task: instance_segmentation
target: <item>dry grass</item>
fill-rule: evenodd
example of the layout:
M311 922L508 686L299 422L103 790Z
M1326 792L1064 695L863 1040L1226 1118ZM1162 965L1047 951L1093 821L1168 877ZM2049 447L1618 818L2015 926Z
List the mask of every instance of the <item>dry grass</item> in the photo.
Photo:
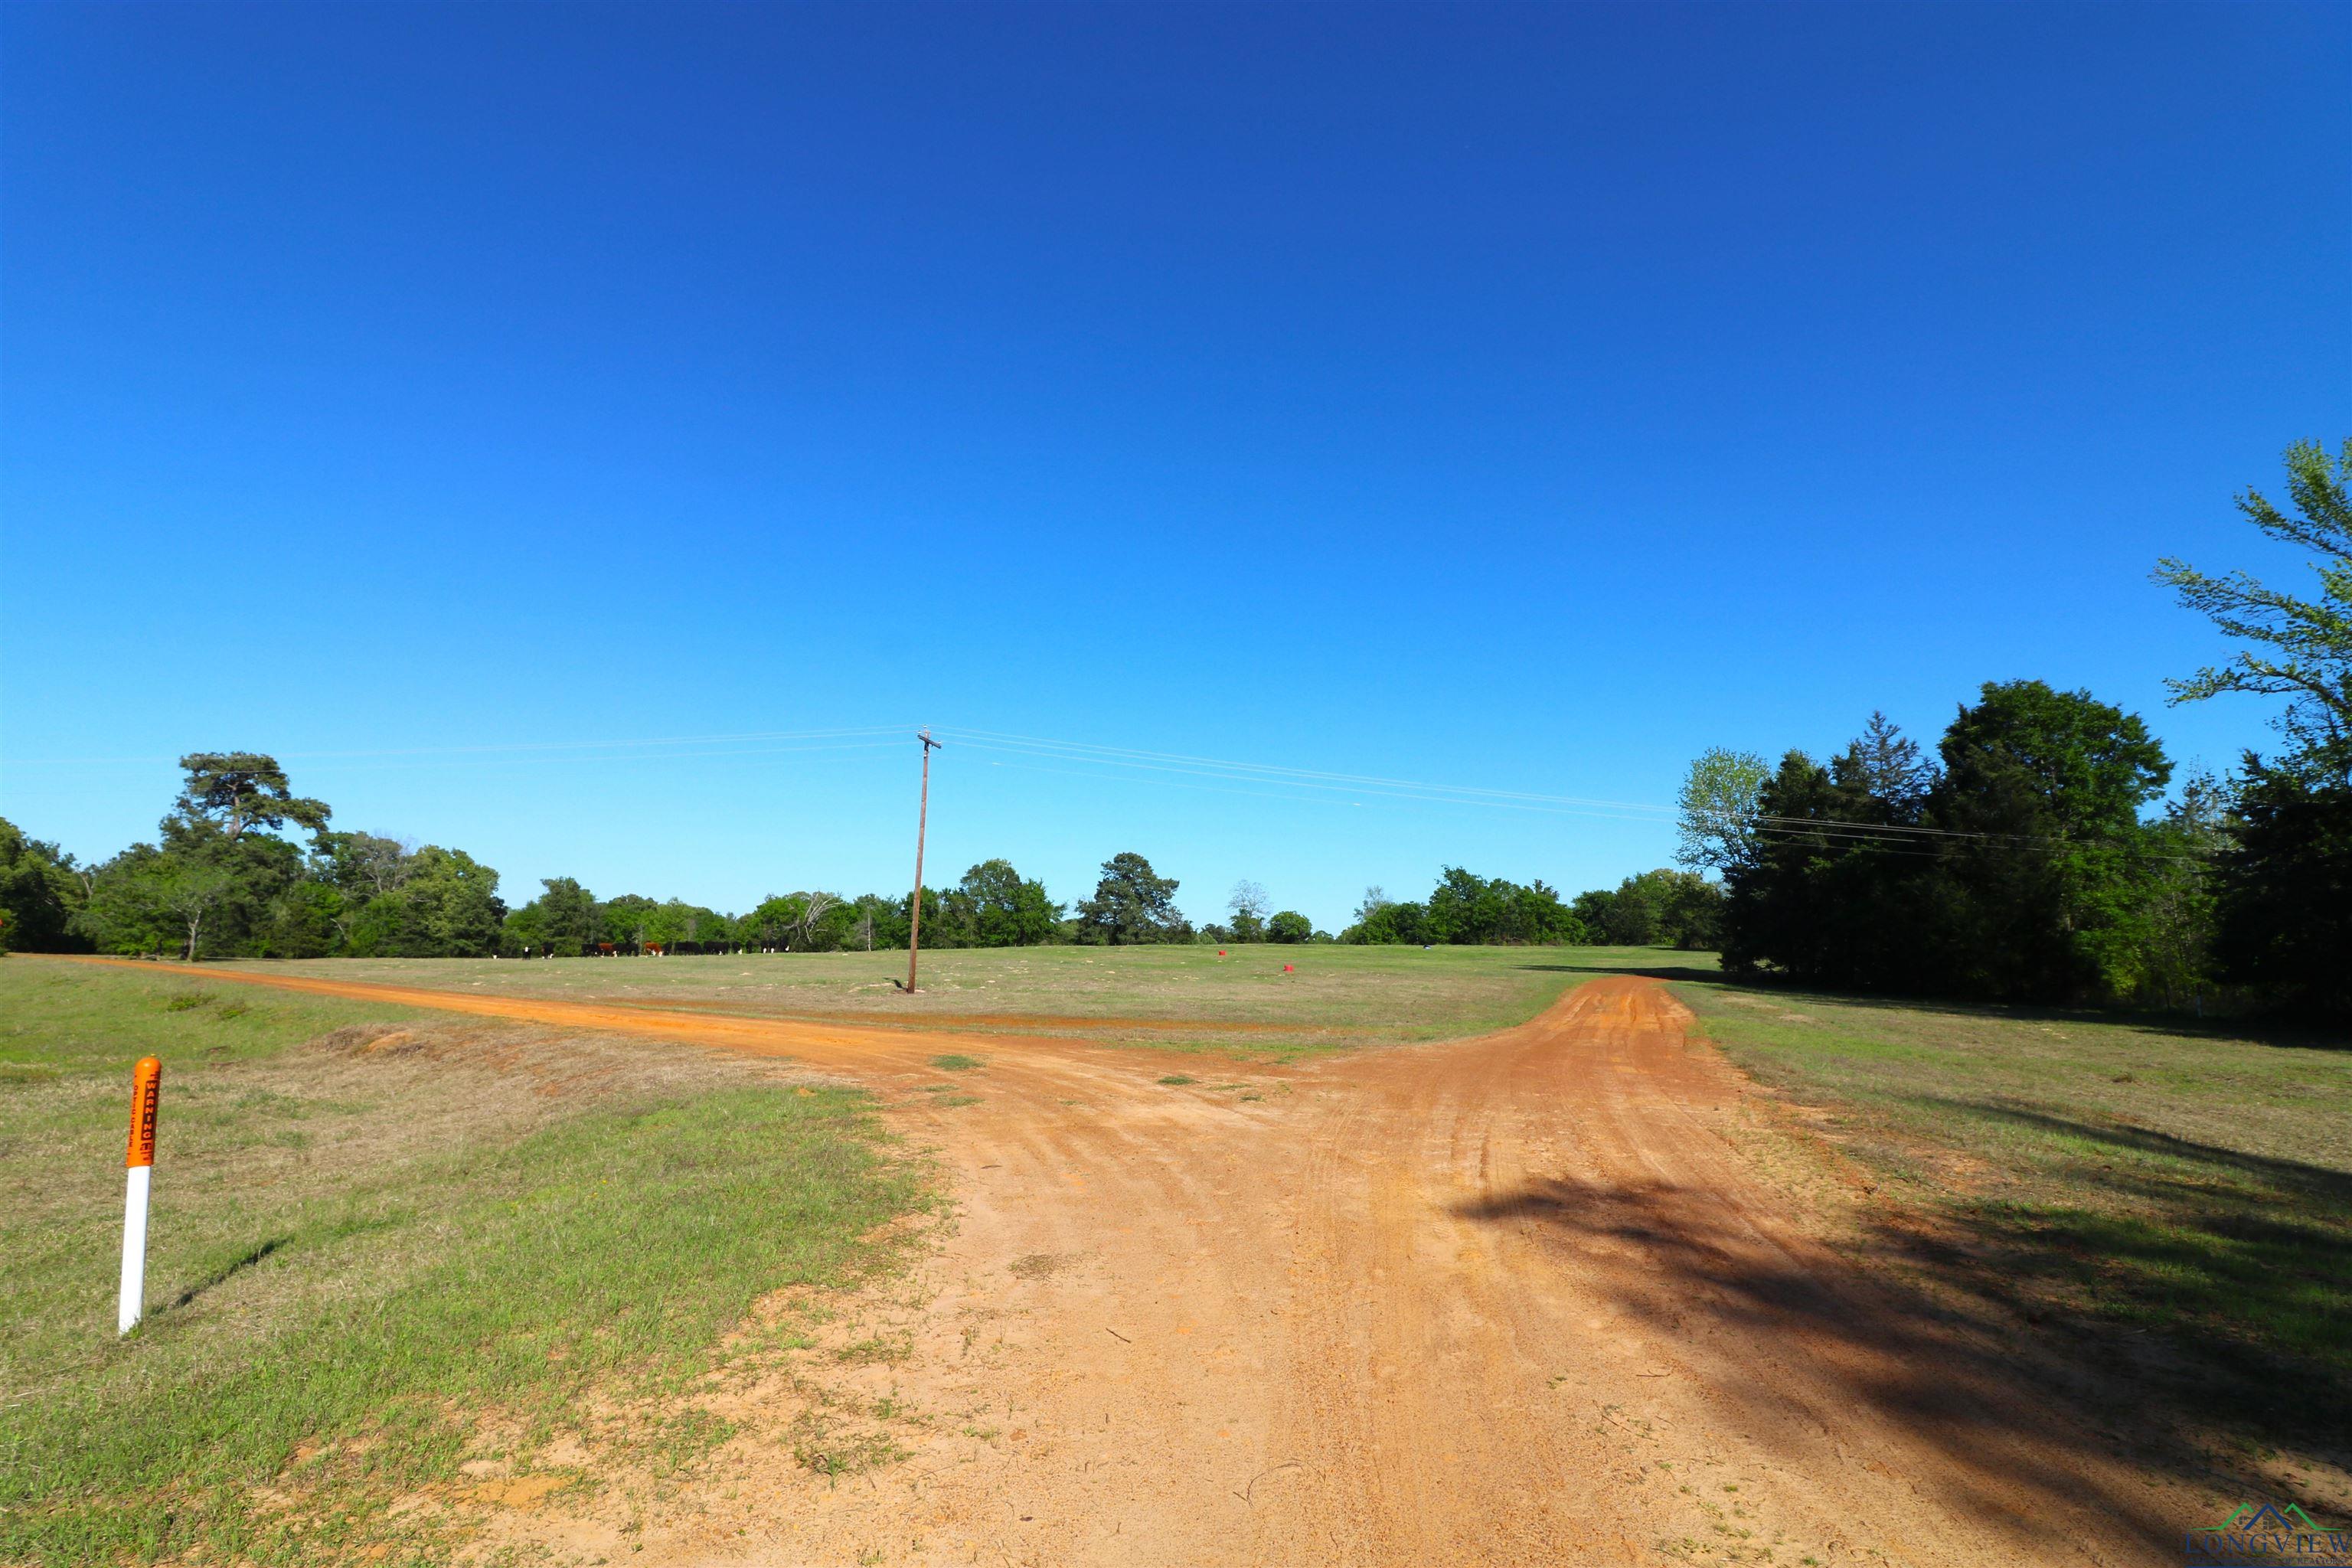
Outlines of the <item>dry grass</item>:
M1646 949L1349 947L1318 944L1233 946L1223 959L1208 946L954 950L923 955L921 990L910 995L898 988L904 953L848 953L553 960L325 960L279 966L309 976L778 1016L842 1018L899 1026L1080 1036L1094 1041L1281 1058L1369 1044L1450 1038L1523 1023L1591 973L1630 965L1711 963L1711 957Z

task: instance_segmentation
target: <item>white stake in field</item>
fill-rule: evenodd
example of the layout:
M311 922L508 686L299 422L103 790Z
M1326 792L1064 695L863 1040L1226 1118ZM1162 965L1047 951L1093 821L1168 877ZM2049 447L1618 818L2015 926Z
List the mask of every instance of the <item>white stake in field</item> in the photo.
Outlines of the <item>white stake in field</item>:
M140 1320L143 1310L144 1274L151 1177L154 1155L162 1063L152 1057L142 1059L136 1067L127 1163L127 1191L118 1323L118 1334L128 1334Z

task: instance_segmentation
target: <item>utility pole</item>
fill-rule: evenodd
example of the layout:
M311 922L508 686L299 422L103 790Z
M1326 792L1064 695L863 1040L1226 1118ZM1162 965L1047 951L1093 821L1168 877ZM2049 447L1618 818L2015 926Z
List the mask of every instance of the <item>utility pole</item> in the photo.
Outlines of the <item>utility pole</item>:
M917 990L917 976L925 828L927 820L929 760L930 751L940 746L925 728L918 733L922 745L922 780L919 820L915 883L910 906L909 966L906 990L910 994Z

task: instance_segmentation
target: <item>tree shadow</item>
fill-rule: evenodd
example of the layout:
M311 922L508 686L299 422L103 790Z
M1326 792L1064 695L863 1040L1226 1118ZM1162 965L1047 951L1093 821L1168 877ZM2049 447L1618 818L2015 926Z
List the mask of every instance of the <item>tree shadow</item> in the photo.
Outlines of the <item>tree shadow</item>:
M2126 1151L2229 1170L2339 1207L2352 1210L2352 1173L2211 1144L2122 1122L2093 1122L1986 1100L1937 1096L1917 1097L1917 1103Z
M2254 1352L2245 1341L2199 1343L2195 1333L2162 1335L2145 1323L2097 1323L2053 1316L2041 1286L2053 1271L2106 1258L2092 1249L2132 1243L2131 1237L1989 1231L1975 1238L1907 1226L1892 1215L1864 1232L1860 1269L1840 1255L1795 1238L1767 1239L1719 1193L1662 1182L1607 1184L1561 1175L1455 1209L1471 1221L1522 1228L1573 1253L1579 1272L1690 1358L1749 1432L1812 1441L1801 1392L1827 1376L1837 1398L1878 1414L1953 1459L1950 1506L2019 1528L2018 1495L2037 1499L2033 1518L2047 1523L2105 1516L2157 1542L2200 1521L2165 1511L2165 1497L2119 1481L2110 1495L2084 1496L2081 1473L2051 1465L2052 1450L2119 1458L2200 1487L2235 1487L2195 1445L2201 1437L2240 1435L2341 1458L2347 1440L2345 1381L2306 1362ZM2147 1277L2211 1260L2206 1243L2168 1232L2140 1238ZM2310 1260L2322 1270L2352 1268L2352 1247L2338 1235ZM2265 1247L2309 1245L2312 1232L2287 1226L2292 1235L2239 1237ZM2260 1259L2235 1277L2261 1278Z
M1927 1100L1952 1114L1978 1117L2113 1151L2124 1160L2070 1170L2068 1180L2108 1195L2104 1205L1979 1202L1955 1206L1984 1247L1983 1267L1969 1272L1969 1288L2011 1302L2071 1300L2107 1327L2162 1333L2169 1347L2168 1373L2179 1398L2194 1398L2266 1443L2322 1443L2342 1452L2352 1451L2352 1173L2207 1143L2131 1125L2093 1122L1979 1100Z

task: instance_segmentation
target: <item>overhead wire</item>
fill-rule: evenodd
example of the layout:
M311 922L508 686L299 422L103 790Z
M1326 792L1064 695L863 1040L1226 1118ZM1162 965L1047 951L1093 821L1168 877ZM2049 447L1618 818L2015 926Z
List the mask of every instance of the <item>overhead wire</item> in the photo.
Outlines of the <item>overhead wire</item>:
M1369 800L1467 806L1661 825L1682 821L1686 814L1678 805L1416 780L1269 763L953 726L939 726L936 735L973 751L1036 760L991 765L1104 781L1118 773L1146 774L1165 786L1260 798L1363 805ZM890 749L908 726L881 724L808 730L276 753L281 761L354 764L374 772L431 767L433 759L468 760L491 766L572 762L601 764ZM2003 833L1837 818L1750 815L1725 821L1725 827L1784 840L1807 836L1894 853L1935 854L1928 845L1961 840L2017 847L2075 842L2060 836ZM7 759L11 766L101 765L177 762L175 757ZM1179 782L1185 778L1260 786L1237 790ZM1039 762L1071 763L1078 767L1040 767ZM740 744L802 741L808 744Z

